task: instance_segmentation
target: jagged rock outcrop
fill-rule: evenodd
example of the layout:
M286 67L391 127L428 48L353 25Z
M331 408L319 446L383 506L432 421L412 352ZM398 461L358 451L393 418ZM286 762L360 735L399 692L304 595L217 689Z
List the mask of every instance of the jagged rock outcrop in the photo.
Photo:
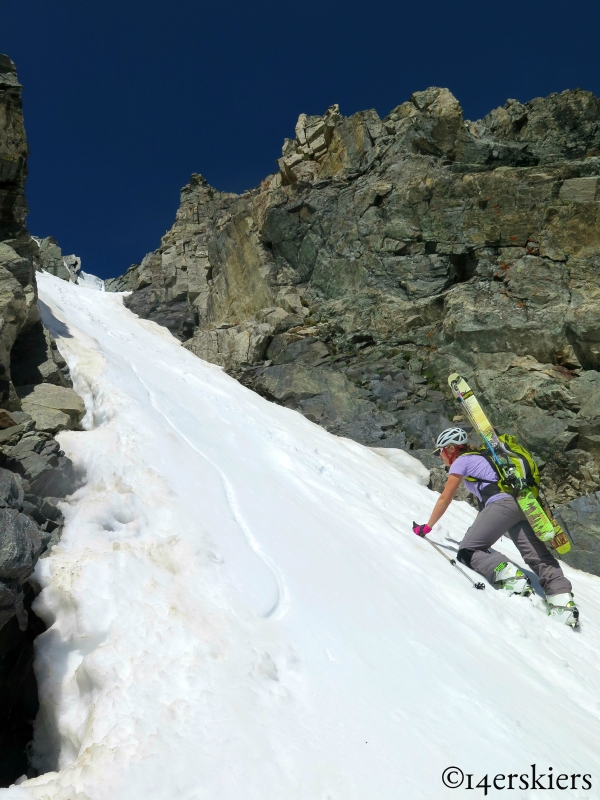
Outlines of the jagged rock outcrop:
M73 390L68 371L51 335L43 328L37 304L36 270L45 269L66 279L75 280L80 266L74 257L64 258L54 239L34 240L24 226L27 207L24 192L28 152L22 115L21 90L13 62L0 54L0 525L3 533L0 539L0 738L3 746L0 762L0 785L7 786L27 770L26 744L31 737L31 722L37 711L37 691L33 667L33 640L45 627L29 610L35 593L28 580L39 557L58 541L64 520L57 502L75 488L76 478L71 464L52 435L65 428L77 428L83 413L83 403Z
M37 258L35 260L35 267L37 271L43 270L64 280L77 283L77 277L81 270L81 259L74 255L63 256L62 251L56 240L52 237L47 237L43 239L32 237L38 246Z
M21 87L18 81L14 63L6 56L0 54L0 212L0 240L9 238L22 229L27 211L24 189L27 173L27 160L28 150L23 121L21 94Z
M222 366L264 396L298 410L330 430L370 445L411 448L431 468L435 463L427 453L438 429L460 418L447 390L446 376L460 369L479 392L497 426L518 435L539 459L547 494L562 504L600 490L600 122L600 101L590 93L576 89L522 104L512 99L477 122L464 121L460 103L444 88L418 92L381 120L373 109L344 119L335 105L322 117L300 116L294 140L286 140L278 170L254 190L239 196L218 192L196 174L184 189L175 222L157 249L106 288L133 291L126 301L133 311L167 326L192 352Z
M5 56L0 56L0 480L0 511L3 515L4 544L0 550L0 626L20 608L23 586L41 552L60 531L62 516L55 502L76 484L72 466L53 437L59 430L78 427L84 411L82 401L73 391L66 364L59 354L53 339L42 325L37 303L36 270L62 265L66 272L62 277L70 276L59 249L53 239L34 240L25 228L26 203L24 191L27 168L27 148L21 104L21 91L14 64ZM75 276L77 264L68 262ZM11 503L1 496L5 488ZM15 485L20 499L14 502Z

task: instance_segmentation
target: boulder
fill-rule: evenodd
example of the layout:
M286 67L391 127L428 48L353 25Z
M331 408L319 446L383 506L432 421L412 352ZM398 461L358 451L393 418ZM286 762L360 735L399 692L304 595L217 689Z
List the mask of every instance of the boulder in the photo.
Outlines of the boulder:
M248 322L238 326L225 326L211 330L197 331L192 338L185 342L184 347L199 357L216 364L230 368L244 364L254 364L262 360L273 332L273 327L267 323Z
M19 476L8 470L0 468L0 507L7 508L12 508L20 511L22 509L24 497L24 491L22 482Z
M25 430L26 426L22 424L14 425L0 431L0 445L9 445L16 444Z
M85 412L85 406L81 398L70 388L48 384L39 384L35 386L27 386L19 387L19 394L23 411L31 416L35 423L36 430L52 433L67 429L78 429Z
M22 287L25 287L33 282L33 278L32 273L33 269L31 260L24 258L17 253L14 249L4 242L0 242L0 263L5 269L9 271Z
M14 426L17 424L15 419L12 414L4 409L0 409L0 430L4 430Z
M567 504L557 507L556 513L559 520L563 523L571 538L573 546L570 552L561 558L575 568L596 574L600 574L600 491L573 500Z
M29 577L38 558L44 546L44 537L37 524L27 516L13 508L0 508L0 524L3 534L0 540L0 582L13 581L21 584Z

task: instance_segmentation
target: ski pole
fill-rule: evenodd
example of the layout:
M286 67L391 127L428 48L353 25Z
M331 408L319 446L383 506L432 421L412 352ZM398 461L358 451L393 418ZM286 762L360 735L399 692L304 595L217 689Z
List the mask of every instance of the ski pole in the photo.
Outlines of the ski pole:
M460 573L464 575L474 588L481 590L485 590L485 584L482 582L475 583L458 565L455 559L451 558L440 549L433 541L428 539L425 535L424 538L453 566L457 568Z

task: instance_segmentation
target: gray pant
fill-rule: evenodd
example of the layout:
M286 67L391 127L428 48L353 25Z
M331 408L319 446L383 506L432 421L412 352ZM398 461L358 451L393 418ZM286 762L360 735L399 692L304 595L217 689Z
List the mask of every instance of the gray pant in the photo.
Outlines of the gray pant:
M572 591L572 585L564 575L557 559L536 536L514 498L507 497L490 503L481 511L459 545L458 560L470 567L485 577L491 584L495 580L494 569L508 558L498 553L487 553L488 548L492 547L504 533L508 533L520 552L528 566L535 572L544 591L549 596Z

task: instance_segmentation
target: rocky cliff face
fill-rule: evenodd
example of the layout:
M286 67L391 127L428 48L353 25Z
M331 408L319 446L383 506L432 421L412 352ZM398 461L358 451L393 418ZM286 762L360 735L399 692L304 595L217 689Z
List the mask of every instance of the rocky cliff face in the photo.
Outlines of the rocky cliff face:
M0 240L21 232L27 211L24 189L27 173L27 160L28 150L23 121L21 94L21 87L18 81L14 64L7 56L0 54L0 129L2 133L0 139Z
M0 428L0 461L8 494L0 500L0 508L9 508L26 514L44 529L39 552L47 543L50 533L56 529L60 514L51 499L63 496L73 482L72 468L52 436L58 431L78 426L84 412L83 403L72 390L67 368L50 334L43 328L37 304L36 269L52 267L61 254L53 239L34 240L25 228L26 201L24 193L27 151L19 85L14 64L5 56L0 56L0 192L3 199L0 209ZM0 611L0 625L14 613L7 595ZM3 563L0 557L0 581L4 580ZM62 277L69 278L71 274L65 266Z
M75 487L72 463L66 458L54 436L60 430L78 427L85 410L82 400L72 391L68 370L51 336L43 327L37 305L36 270L45 268L68 279L75 275L78 263L65 263L53 239L34 240L25 228L26 203L24 190L27 167L27 146L22 116L21 91L13 62L0 54L0 530L0 742L3 748L0 763L0 785L5 786L28 769L25 746L31 735L30 721L36 716L37 692L33 670L33 639L44 626L28 611L34 594L28 580L39 557L58 539L64 520L56 502Z
M587 91L569 91L522 104L512 99L477 122L464 121L460 104L447 90L433 88L417 93L382 120L373 109L344 119L335 105L322 117L299 116L295 139L286 139L278 171L241 196L217 192L197 174L183 190L175 222L157 249L106 288L133 290L126 303L137 313L167 326L196 355L221 365L253 389L272 400L298 410L331 431L371 445L409 448L429 466L436 465L427 454L439 429L460 419L447 391L447 374L461 370L479 392L498 428L514 433L537 455L547 492L555 502L567 503L600 489L600 101ZM574 532L577 544L572 563L600 573L597 545ZM442 475L433 470L434 486Z

